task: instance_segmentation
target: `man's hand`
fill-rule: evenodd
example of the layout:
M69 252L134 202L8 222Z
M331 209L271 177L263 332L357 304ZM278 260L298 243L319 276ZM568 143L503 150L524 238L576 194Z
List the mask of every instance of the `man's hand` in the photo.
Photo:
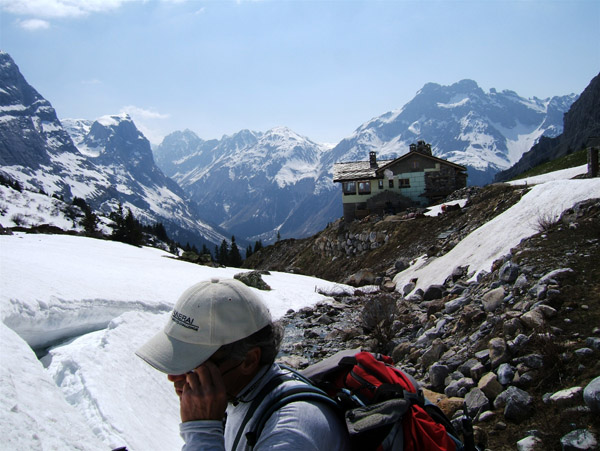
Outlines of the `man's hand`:
M227 405L227 397L226 390L222 376L218 368L214 363L208 361L186 375L186 379L180 400L180 411L182 422L201 420L222 420L224 416Z

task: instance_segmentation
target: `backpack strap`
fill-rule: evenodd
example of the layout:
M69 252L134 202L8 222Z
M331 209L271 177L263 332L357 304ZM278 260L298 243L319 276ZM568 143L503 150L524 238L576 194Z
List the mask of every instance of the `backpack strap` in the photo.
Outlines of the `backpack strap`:
M269 405L264 409L256 423L254 430L250 431L246 434L246 439L250 450L255 446L267 422L274 413L286 405L294 402L303 401L316 401L328 405L337 410L339 409L337 402L331 398L321 390L313 386L308 385L303 387L297 387L287 390L269 402Z
M243 431L267 394L271 392L272 390L285 381L294 379L288 376L278 375L274 377L267 383L253 400L241 424L233 443L232 450L236 450L242 435Z
M260 411L260 415L258 419L255 423L254 429L245 434L249 449L253 448L257 441L268 420L275 411L292 402L303 401L318 401L329 405L338 410L338 405L336 401L332 399L322 390L312 385L308 379L299 374L294 370L284 366L283 368L290 371L292 375L276 375L264 386L252 402L240 426L233 444L232 450L237 450L240 441L244 430L262 403L266 396L270 393L278 386L287 381L303 381L306 385L295 387L286 390L274 399L268 401L268 404Z

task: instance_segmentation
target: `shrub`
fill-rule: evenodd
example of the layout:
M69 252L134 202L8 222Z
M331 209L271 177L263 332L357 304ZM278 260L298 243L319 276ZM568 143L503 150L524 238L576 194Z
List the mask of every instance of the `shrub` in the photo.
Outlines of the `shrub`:
M365 304L361 316L362 326L365 331L377 340L379 351L386 352L386 348L388 344L395 336L394 323L397 317L397 310L396 299L393 295L387 294L383 294L380 296L374 297L371 301Z

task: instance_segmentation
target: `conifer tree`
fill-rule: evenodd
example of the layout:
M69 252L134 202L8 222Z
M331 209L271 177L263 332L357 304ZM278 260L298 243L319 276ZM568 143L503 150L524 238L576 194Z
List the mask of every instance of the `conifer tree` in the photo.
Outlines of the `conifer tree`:
M219 251L219 263L225 266L229 266L229 248L227 243L225 239L223 239Z
M235 236L232 236L231 243L231 248L229 254L229 265L232 266L237 267L241 266L243 260L240 253L239 249L235 241Z

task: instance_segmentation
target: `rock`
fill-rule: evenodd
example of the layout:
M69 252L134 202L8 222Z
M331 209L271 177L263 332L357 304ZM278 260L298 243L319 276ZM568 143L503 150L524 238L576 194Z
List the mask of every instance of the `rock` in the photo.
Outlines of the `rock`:
M444 387L444 382L450 371L448 366L441 364L437 363L429 366L429 378L431 386L435 389L442 388Z
M498 381L497 375L492 372L490 372L481 377L478 383L477 387L485 394L488 399L492 401L503 391L503 387Z
M502 265L499 271L499 279L504 282L511 283L515 281L519 275L519 266L516 264L509 261Z
M486 410L490 407L490 403L483 391L476 387L469 391L465 397L465 402L467 409L467 411L471 417L476 417L480 413Z
M556 284L560 281L566 280L570 278L575 274L573 270L569 268L562 268L550 272L545 275L539 280L538 284Z
M423 300L427 301L431 300L440 299L444 296L445 288L443 285L432 285L428 287L423 296Z
M471 298L468 296L463 296L449 301L444 304L444 313L451 314L455 312L465 305L469 304L471 302Z
M390 293L395 291L396 287L396 283L390 280L386 280L382 285L382 290Z
M586 338L586 344L587 346L596 350L600 350L600 338L598 337L590 337Z
M520 274L513 285L513 289L519 293L527 291L527 286L528 288L529 284L527 277L523 274Z
M239 273L234 275L234 279L236 279L251 287L267 291L272 289L262 278L262 273L258 271L249 271L251 272Z
M533 435L528 436L522 439L517 442L517 451L542 451L545 449L542 444L542 440L540 438Z
M406 269L410 266L409 262L404 259L397 259L394 264L394 268L399 272L403 271Z
M485 311L492 312L496 310L500 306L501 306L504 299L505 293L503 287L499 287L485 293L482 299L483 307Z
M598 442L594 434L586 429L579 429L571 432L561 438L562 451L597 450Z
M434 363L438 361L443 353L447 350L445 343L441 339L437 338L433 342L430 349L424 353L421 357L421 362L424 368L428 368Z
M583 393L584 401L587 406L591 411L596 413L600 413L600 376L592 380L585 388Z
M517 358L513 360L513 363L522 364L526 365L530 369L538 369L542 368L544 363L543 356L539 354L528 354L528 355Z
M490 361L492 368L496 368L502 363L508 362L509 358L510 358L505 340L497 337L490 340L488 344L488 348L490 353Z
M297 369L305 367L309 365L309 360L301 356L293 355L288 355L286 356L282 356L277 359L277 362L288 366Z
M505 335L512 337L516 335L518 333L523 329L523 325L519 318L511 318L503 323L503 331Z
M503 385L508 385L513 381L515 374L515 368L511 365L507 363L504 363L499 366L497 370L498 382Z
M414 290L415 286L416 286L414 282L410 282L405 285L404 286L402 291L403 295L403 296L407 296L410 292Z
M357 287L374 284L376 277L374 273L367 269L362 269L350 276L344 281L345 284Z
M511 386L497 396L494 402L494 408L500 408L504 407L504 417L508 420L516 423L520 423L529 417L530 417L533 412L533 398L525 391L513 386Z
M583 387L572 387L572 388L561 390L553 394L548 398L548 402L555 404L560 407L569 407L578 404L582 399Z
M474 381L470 378L462 378L452 382L445 388L444 393L449 397L458 397L463 398L475 385Z
M458 411L462 408L464 403L464 399L459 397L449 397L440 400L437 404L440 409L445 413L448 418L452 418L456 413Z
M545 326L546 322L543 314L539 309L535 308L535 309L529 311L524 314L520 317L521 322L527 327L531 329L541 328Z
M594 353L595 352L591 349L586 347L575 350L574 353L579 357L591 357Z

